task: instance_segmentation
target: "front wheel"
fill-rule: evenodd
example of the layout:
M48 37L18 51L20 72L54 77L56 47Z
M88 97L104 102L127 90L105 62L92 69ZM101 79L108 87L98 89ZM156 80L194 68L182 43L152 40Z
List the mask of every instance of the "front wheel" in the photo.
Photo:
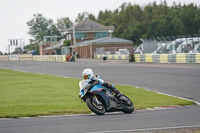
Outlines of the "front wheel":
M132 113L134 110L134 105L130 99L126 96L122 94L119 99L120 99L121 103L121 105L123 108L122 112L127 113Z
M105 113L105 108L103 104L102 104L100 100L97 99L97 97L90 97L86 99L86 103L89 109L93 112L98 115L104 115Z

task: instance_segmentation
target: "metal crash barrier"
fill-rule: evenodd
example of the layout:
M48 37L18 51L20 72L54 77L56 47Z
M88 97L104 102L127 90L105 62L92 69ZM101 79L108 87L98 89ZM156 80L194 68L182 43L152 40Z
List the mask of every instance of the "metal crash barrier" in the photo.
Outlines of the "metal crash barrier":
M11 54L7 55L0 55L0 61L31 61L32 59L32 54Z
M33 61L37 61L50 62L66 62L66 56L64 55L34 55L33 57Z
M148 62L165 63L200 63L200 53L195 53L197 54L192 53L192 54L185 53L182 53L178 54L134 54L135 62ZM127 60L129 59L129 55L116 55L112 54L114 55L106 55L107 59L116 60ZM99 54L94 57L94 58L99 59L103 59L103 57L106 56L102 54L102 55Z
M193 54L189 54L181 53L179 54L137 54L133 55L135 56L135 62L148 62L165 63L200 63L200 53Z
M119 60L128 60L129 59L129 55L119 55L109 54L111 55L106 55L107 59L111 59L116 60L114 59ZM97 59L103 59L104 56L105 58L105 55L103 54L99 54L94 57Z

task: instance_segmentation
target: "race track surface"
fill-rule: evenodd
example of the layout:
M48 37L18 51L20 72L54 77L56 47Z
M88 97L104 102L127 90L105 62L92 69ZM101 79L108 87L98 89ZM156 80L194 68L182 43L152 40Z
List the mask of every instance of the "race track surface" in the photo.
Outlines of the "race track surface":
M0 68L4 68L23 71L46 74L69 77L81 78L82 71L86 68L92 68L95 73L100 75L106 82L117 83L135 86L151 90L186 98L200 102L200 64L173 64L133 63L129 63L126 61L112 61L90 60L79 60L76 62L64 63L42 62L22 61L16 62L0 61ZM172 109L148 111L137 111L131 114L115 113L117 114L107 114L103 116L91 115L60 116L58 116L31 118L9 119L0 119L0 133L36 133L40 132L49 133L92 133L90 132L99 133L115 133L141 131L148 131L185 128L190 128L195 127L200 128L200 106L191 106Z
M109 132L114 133L118 133L136 131L140 131L160 129L176 129L180 128L199 127L200 129L200 116L199 109L200 111L200 106L194 106L190 107L187 107L175 109L162 110L148 111L141 111L130 114L116 113L118 114L108 114L103 116L91 115L69 116L51 117L29 118L12 119L8 119L0 120L0 132L3 133L92 133L90 132L99 133L107 133Z

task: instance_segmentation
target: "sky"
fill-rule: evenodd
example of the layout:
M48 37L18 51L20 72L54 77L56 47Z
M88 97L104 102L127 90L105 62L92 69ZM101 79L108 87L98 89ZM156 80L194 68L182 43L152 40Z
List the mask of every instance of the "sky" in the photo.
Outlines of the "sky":
M150 3L156 2L159 4L161 0L0 0L0 51L4 53L9 51L8 50L8 44L10 39L21 39L21 44L23 45L23 41L22 40L25 40L25 45L29 44L29 39L33 39L32 38L28 33L28 27L26 23L33 18L33 14L38 14L38 13L42 14L45 18L49 19L53 19L55 24L57 19L65 17L69 17L70 21L75 21L79 13L87 12L92 14L96 17L97 17L100 10L104 11L107 9L112 11L120 7L124 2L128 3L137 4L144 6ZM178 5L179 1L182 4L188 4L193 3L199 6L200 4L200 0L166 0L168 5L173 5L171 4L175 1ZM10 50L13 51L15 47L11 47Z

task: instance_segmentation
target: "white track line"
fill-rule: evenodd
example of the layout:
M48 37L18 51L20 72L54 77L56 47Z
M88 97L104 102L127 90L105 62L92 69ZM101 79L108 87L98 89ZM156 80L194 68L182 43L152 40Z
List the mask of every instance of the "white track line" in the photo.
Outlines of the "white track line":
M181 97L172 95L170 94L162 93L164 92L155 91L148 89L136 86L131 85L127 85L118 83L117 84L128 86L130 86L140 89L142 89L153 92L164 95L169 96L175 97L186 100L194 102L198 105L200 105L200 102L194 100Z
M161 130L165 130L176 129L187 128L191 128L200 127L200 125L194 125L190 126L183 126L169 127L154 128L139 129L124 130L117 130L103 131L89 132L86 133L115 133L130 132L142 131L146 131Z
M191 101L194 102L198 105L200 105L200 102L193 100L181 97L168 94L159 92L156 92L156 93L169 96L181 98L180 99Z

